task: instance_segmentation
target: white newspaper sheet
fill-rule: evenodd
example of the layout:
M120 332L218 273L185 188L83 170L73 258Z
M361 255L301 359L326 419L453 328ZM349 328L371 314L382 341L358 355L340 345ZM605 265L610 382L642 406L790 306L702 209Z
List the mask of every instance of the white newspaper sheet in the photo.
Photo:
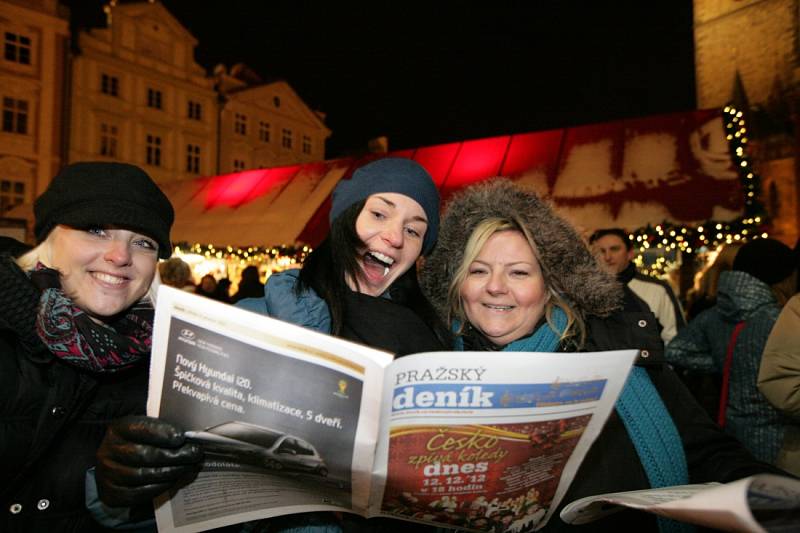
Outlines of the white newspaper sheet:
M160 531L192 532L275 515L321 510L366 510L378 423L384 367L392 361L391 355L275 320L168 287L160 287L156 314L147 414L181 425L192 439L201 442L206 453L204 469L193 483L157 500L156 518Z
M562 509L560 516L565 522L578 525L597 520L628 507L653 513L670 518L720 530L736 532L787 532L800 530L800 480L769 474L761 474L725 484L688 485L647 490L605 494L576 500Z
M156 517L160 531L192 532L279 515L322 510L349 511L368 517L380 515L477 531L503 531L542 528L558 504L585 455L612 410L636 356L636 350L575 354L441 352L409 355L392 362L392 355L242 310L165 286L158 295L147 413L184 427L188 438L203 445L206 460L197 480L156 499Z
M376 459L376 477L387 481L373 484L370 513L476 530L529 530L543 527L560 501L588 449L601 430L625 382L636 354L636 350L585 354L468 352L453 355L430 353L397 359L386 372L381 430Z

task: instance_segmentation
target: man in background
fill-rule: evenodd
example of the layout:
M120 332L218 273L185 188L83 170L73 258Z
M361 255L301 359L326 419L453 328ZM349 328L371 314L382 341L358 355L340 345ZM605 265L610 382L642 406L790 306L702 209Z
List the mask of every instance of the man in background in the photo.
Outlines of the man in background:
M619 228L607 228L594 231L589 241L593 251L601 265L609 272L615 275L620 282L627 285L636 296L647 305L656 317L661 327L661 337L666 345L676 335L679 328L685 325L685 319L680 304L668 283L639 273L633 263L634 253L633 244L625 231Z

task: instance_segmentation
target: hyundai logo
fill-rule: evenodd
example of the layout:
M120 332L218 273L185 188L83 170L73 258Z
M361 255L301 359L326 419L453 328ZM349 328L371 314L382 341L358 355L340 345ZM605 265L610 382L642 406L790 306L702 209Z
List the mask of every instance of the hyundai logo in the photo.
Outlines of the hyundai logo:
M192 339L195 337L195 333L192 330L185 328L183 329L182 329L180 334L182 338Z

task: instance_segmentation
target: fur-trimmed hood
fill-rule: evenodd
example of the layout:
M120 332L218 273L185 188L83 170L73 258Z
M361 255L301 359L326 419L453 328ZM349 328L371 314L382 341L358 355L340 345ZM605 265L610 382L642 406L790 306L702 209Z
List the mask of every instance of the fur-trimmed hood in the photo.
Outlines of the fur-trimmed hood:
M561 288L563 297L572 308L583 316L593 315L604 317L621 307L622 299L621 285L614 277L602 270L574 228L533 191L521 188L507 179L497 178L471 187L454 196L447 206L441 223L438 242L432 253L426 260L422 269L421 282L423 290L441 316L447 317L447 293L450 282L463 259L466 243L477 225L486 218L495 217L505 218L515 216L524 223L536 243L541 261L552 279L547 281Z

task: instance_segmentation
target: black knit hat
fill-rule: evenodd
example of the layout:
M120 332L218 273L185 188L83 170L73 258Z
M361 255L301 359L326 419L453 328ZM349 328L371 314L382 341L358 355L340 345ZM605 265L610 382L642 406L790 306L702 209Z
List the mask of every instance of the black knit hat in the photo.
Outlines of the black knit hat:
M797 258L790 248L778 240L769 239L757 239L744 244L737 253L733 265L733 270L746 272L767 284L772 285L788 278L797 267Z
M169 234L174 218L174 211L170 201L146 173L138 167L129 164L102 162L82 162L65 166L34 204L35 222L35 234L38 242L42 242L56 225L63 224L78 228L87 228L93 226L117 226L137 232L152 238L159 244L159 258L169 258L172 252Z

